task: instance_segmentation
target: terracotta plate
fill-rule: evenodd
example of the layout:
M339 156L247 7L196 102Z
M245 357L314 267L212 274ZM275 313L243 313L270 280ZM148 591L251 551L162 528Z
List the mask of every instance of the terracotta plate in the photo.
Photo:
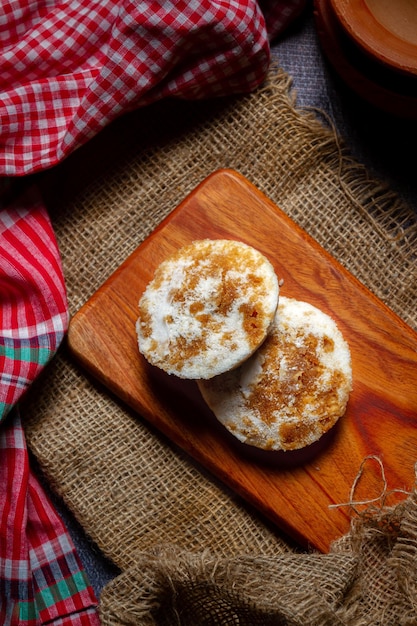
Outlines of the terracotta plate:
M315 22L322 49L331 65L348 87L372 105L390 114L412 120L417 119L417 74L405 66L405 60L401 60L402 68L396 67L394 63L389 63L380 56L372 52L360 40L360 34L363 29L367 32L367 24L372 17L363 0L359 1L362 11L354 14L359 26L352 27L352 8L350 2L327 0L314 0ZM383 47L390 35L387 31L383 38ZM362 22L362 13L368 17ZM414 50L415 60L417 64L417 54ZM382 26L378 26L377 30L384 30ZM385 45L385 53L390 49Z
M417 75L417 7L415 3L408 0L359 0L330 0L333 9L347 33L372 57L379 62L384 63L401 72Z

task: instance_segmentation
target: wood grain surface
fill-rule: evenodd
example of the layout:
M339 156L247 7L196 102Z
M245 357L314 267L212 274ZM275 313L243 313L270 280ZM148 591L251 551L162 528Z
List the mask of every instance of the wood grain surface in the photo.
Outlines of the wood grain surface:
M417 458L417 335L279 209L243 177L232 170L220 170L209 177L186 198L134 252L75 315L71 321L68 336L69 348L85 368L138 413L138 419L145 418L200 463L256 507L280 528L303 544L325 552L332 542L348 530L352 512L344 503L349 502L351 488L364 462L364 471L354 496L358 500L377 498L384 486L379 460L383 464L387 488L410 491L414 484L414 464ZM350 346L354 381L347 411L330 434L316 445L301 452L260 456L247 446L235 442L209 413L199 395L195 382L183 381L166 375L149 366L138 352L135 329L139 299L159 263L181 246L201 238L226 238L240 240L254 246L269 258L283 282L280 294L310 302L334 318ZM393 496L392 504L405 496L402 492Z

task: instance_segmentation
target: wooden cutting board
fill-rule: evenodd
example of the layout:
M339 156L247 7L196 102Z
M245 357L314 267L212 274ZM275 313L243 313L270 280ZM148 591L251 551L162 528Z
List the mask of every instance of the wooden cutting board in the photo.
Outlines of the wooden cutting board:
M327 551L331 542L349 530L351 510L345 506L331 506L346 503L363 461L369 456L378 458L383 463L388 489L412 489L414 482L414 464L417 459L417 335L278 208L244 178L232 170L220 170L209 177L185 199L133 253L76 314L71 321L68 338L70 348L82 365L113 392L146 419L303 545ZM138 352L135 329L139 299L159 263L181 246L200 238L229 238L243 241L257 248L271 260L282 283L281 294L310 302L332 316L351 347L354 385L347 411L327 439L301 456L297 453L265 459L251 455L247 446L235 444L207 411L193 382L182 382L158 372L147 364ZM355 498L377 498L384 486L379 462L372 458L366 460ZM395 501L405 497L401 492Z

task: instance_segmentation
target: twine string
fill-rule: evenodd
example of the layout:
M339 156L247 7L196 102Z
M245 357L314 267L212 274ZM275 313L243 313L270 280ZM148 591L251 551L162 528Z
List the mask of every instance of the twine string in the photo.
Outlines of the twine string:
M360 513L357 507L364 506L368 507L378 502L381 509L385 506L387 499L390 495L400 493L410 497L410 492L404 489L397 488L389 490L383 463L379 457L375 455L367 455L362 461L358 472L352 484L348 501L343 503L338 503L329 505L329 509L348 507L352 509L358 516ZM375 461L379 468L381 476L382 484L381 492L376 497L360 500L355 500L355 494L361 479L365 470L365 466L370 461ZM414 468L416 474L417 468L417 463Z

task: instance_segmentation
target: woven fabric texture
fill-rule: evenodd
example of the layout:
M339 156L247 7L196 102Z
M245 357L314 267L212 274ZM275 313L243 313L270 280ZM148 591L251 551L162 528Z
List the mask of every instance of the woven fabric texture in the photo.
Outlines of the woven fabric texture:
M244 555L220 559L208 553L195 554L165 546L137 555L137 564L106 586L101 599L102 626L128 625L163 626L178 624L185 626L206 625L219 626L237 624L244 626L319 626L411 625L416 623L415 603L416 593L417 500L415 491L404 503L390 509L375 511L371 517L364 516L356 521L349 535L335 542L329 554L286 554L274 557Z
M207 175L222 167L233 168L245 176L278 205L411 326L417 328L417 273L415 257L417 230L414 215L382 183L370 179L364 167L350 159L331 127L317 113L298 110L291 93L289 77L277 68L271 68L267 84L250 95L199 103L163 102L122 118L45 177L51 215L62 256L71 314L75 312L172 209ZM155 582L155 546L166 543L187 554L183 559L168 556L165 580L183 580L178 573L202 568L193 555L209 551L209 559L232 559L230 568L252 570L250 561L232 561L242 555L253 555L278 562L271 579L285 556L297 561L296 577L304 581L313 566L308 560L299 561L292 543L225 487L220 484L82 372L63 346L58 356L27 396L24 411L27 440L50 484L63 497L87 532L110 559L126 572L103 597L102 619L105 624L153 624L151 615L132 621L124 608L117 614L114 593L120 598L120 607L127 596L134 615L135 595L126 590L128 579L149 580L149 594ZM343 550L316 565L324 590L321 607L336 606L355 578L356 557L348 544ZM212 580L207 599L211 593L218 603L223 588L227 604L244 606L250 617L240 622L183 618L182 624L270 623L264 618L270 609L261 600L254 606L250 597L239 592L239 576L234 587L221 587L222 572ZM299 618L289 619L287 608L279 603L273 624L309 624L300 605ZM381 600L375 587L363 624L379 623L371 618ZM160 624L178 623L161 614ZM345 570L335 578L343 559ZM316 623L339 623L323 619ZM147 553L143 573L140 566Z

